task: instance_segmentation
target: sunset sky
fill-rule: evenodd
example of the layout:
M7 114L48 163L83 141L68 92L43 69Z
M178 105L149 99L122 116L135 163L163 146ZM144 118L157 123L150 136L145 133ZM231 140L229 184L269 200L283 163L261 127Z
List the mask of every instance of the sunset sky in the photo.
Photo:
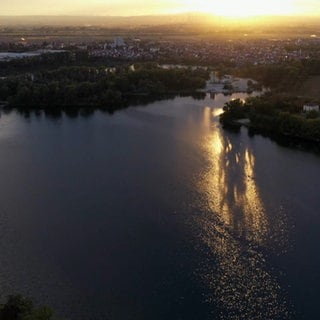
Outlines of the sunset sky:
M120 15L124 16L133 15L163 14L195 11L215 14L223 16L230 16L241 17L267 14L268 15L316 15L320 14L320 0L270 0L266 1L248 0L149 0L75 0L71 1L61 0L1 0L0 7L0 15L40 15L44 14L57 15Z

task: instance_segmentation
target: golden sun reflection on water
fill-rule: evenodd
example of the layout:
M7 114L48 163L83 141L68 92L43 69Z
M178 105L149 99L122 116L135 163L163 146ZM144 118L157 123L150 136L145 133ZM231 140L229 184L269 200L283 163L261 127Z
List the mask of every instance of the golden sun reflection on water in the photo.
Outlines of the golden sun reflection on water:
M264 207L255 181L254 174L255 158L248 148L240 149L235 149L230 139L222 136L218 127L208 138L204 146L210 163L209 168L202 182L201 188L205 191L209 205L211 211L218 213L225 226L229 227L239 236L243 236L249 240L253 240L259 243L263 243L268 230L268 222L264 211Z
M214 267L209 263L199 272L205 284L212 289L212 295L208 299L216 302L224 310L219 319L288 319L287 304L281 296L281 290L277 282L267 269L265 259L260 249L266 244L270 225L265 211L265 207L255 177L256 158L251 148L240 142L238 137L222 131L217 123L208 120L208 112L205 108L203 121L205 126L209 125L202 148L208 165L199 178L198 187L205 198L207 203L207 208L205 213L197 218L197 223L200 229L200 237L214 257Z
M212 111L212 115L215 117L219 117L223 112L223 108L217 108Z

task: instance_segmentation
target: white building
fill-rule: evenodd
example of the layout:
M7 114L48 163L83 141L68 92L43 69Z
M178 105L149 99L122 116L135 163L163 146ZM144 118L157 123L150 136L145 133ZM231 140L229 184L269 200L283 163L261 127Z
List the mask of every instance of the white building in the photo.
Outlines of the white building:
M315 111L319 112L319 105L313 104L307 104L303 106L303 111L308 112L313 111Z
M211 84L215 84L219 83L218 73L216 72L211 72L210 75L210 82Z
M76 47L80 50L87 50L88 48L88 46L86 45L79 45Z
M114 42L113 47L118 48L116 47L121 47L125 46L125 43L123 38L121 37L116 37L114 40Z

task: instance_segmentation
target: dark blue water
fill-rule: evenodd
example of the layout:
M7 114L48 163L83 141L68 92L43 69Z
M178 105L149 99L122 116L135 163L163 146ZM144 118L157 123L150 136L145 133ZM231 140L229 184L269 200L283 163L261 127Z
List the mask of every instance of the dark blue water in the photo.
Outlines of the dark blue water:
M0 126L0 291L2 298L9 294L20 293L30 296L37 302L51 305L63 319L164 319L185 320L204 319L249 320L318 319L318 292L320 285L320 196L320 157L314 154L284 147L262 136L249 137L245 128L238 134L222 130L217 119L222 106L229 98L218 94L214 99L198 100L183 98L155 103L146 107L129 108L111 116L98 112L89 117L53 118L43 114L26 118L14 112L1 115Z

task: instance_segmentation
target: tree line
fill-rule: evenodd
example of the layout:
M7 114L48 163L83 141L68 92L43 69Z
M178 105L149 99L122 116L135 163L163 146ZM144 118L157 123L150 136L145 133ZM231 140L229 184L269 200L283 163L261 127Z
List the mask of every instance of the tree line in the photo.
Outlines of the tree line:
M224 112L220 118L221 123L226 127L239 127L238 119L246 118L250 120L250 127L269 134L278 135L319 142L320 140L320 116L319 112L314 111L306 113L302 113L302 106L299 98L280 96L270 93L257 97L252 97L244 101L238 99L228 102L224 107Z
M65 108L85 107L90 108L113 109L121 108L142 97L155 97L172 93L193 92L204 87L209 73L202 69L174 69L166 70L153 63L136 65L133 69L126 65L111 68L104 66L66 66L53 69L44 69L31 73L13 76L0 80L0 101L6 101L10 108L30 109Z
M274 91L279 92L291 92L300 87L302 84L309 76L320 75L320 59L304 59L299 61L285 62L275 64L265 65L250 65L245 67L239 68L234 70L235 74L242 77L247 77L252 78L264 85L266 87L270 88Z

